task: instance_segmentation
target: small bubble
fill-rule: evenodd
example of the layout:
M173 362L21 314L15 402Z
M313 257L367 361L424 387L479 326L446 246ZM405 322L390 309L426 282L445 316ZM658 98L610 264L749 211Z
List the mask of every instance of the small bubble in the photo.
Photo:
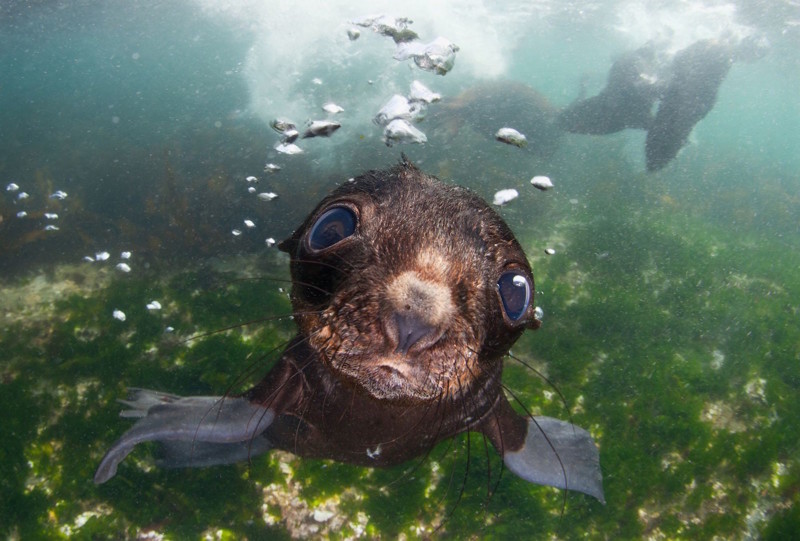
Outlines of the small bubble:
M543 191L553 188L553 184L550 178L546 176L542 175L537 175L532 178L530 182L536 188Z
M120 117L118 116L112 116L111 121L114 124L118 124L120 121Z
M519 196L518 190L513 189L504 189L495 193L493 201L494 205L502 206L511 201Z
M139 60L140 58L140 53L136 52L134 52L131 56L132 59L135 60Z

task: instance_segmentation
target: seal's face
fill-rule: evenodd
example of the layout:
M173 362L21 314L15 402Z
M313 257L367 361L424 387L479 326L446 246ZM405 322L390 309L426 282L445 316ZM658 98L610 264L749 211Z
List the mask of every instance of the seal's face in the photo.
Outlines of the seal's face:
M477 395L499 385L501 358L525 328L539 326L533 315L533 277L522 250L503 220L482 200L465 189L446 185L405 163L388 172L370 172L341 187L321 203L295 235L281 246L293 255L293 301L300 332L334 372L378 399L427 400Z

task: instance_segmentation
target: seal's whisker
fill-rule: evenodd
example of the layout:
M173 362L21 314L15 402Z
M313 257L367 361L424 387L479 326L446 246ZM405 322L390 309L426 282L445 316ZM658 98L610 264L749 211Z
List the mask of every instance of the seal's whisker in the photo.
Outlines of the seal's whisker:
M254 373L256 364L285 347L288 341L284 341L267 352L261 355L254 361L230 383L217 402L213 405L209 407L205 415L201 416L197 423L197 427L193 439L192 453L195 445L197 432L203 424L208 414L210 414L212 409L217 409L217 421L222 408L217 406L222 404L226 398L230 397L232 389L239 385Z
M469 474L471 462L471 431L465 431L466 437L466 464L461 484L456 501L451 509L447 514L445 520L449 520L461 501L465 490ZM466 408L464 397L464 391L461 387L461 381L457 380L461 405L464 415L468 417L468 411Z
M567 489L563 493L563 497L561 515L563 516L566 506L569 484L565 466L558 452L547 434L541 427L532 414L522 402L510 388L504 384L502 384L502 388L515 400L524 411L527 416L535 425L555 455L561 469L565 487Z
M342 272L344 270L337 266L327 262L314 259L309 259L291 258L289 263L298 264L309 264L321 266L334 270ZM336 258L346 265L346 270L350 270L353 268L352 264L343 258L341 257Z
M237 278L227 281L223 284L211 288L211 290L220 289L235 283L240 282L267 281L283 283L294 285L296 284L315 289L325 294L329 295L333 293L314 284L286 277L278 277L263 275L265 276L252 276Z
M227 398L231 397L231 390L247 378L251 376L257 363L279 350L285 348L284 352L290 350L303 342L307 338L287 347L288 341L284 342L261 356L249 366L247 370L239 375L234 382L231 383L224 393L206 412L198 421L192 441L192 445L190 456L194 453L197 434L212 409L217 409L215 422L218 420L222 410L221 405ZM309 365L312 361L307 361L299 371L294 374L270 396L268 403L262 403L264 409L258 414L259 418L255 425L257 426L268 412L277 393L297 375L302 374L302 370ZM250 450L257 435L252 435L249 441L248 448L248 464L250 460ZM254 412L250 417L251 422L257 414Z
M279 351L285 352L298 345L303 342L301 341L294 345L289 345L292 340L285 340L264 354L260 355L245 368L229 385L224 394L229 395L233 389L255 374L257 370L261 368L264 360ZM265 367L265 373L270 367Z
M269 393L266 397L260 398L257 395L261 388L258 384L246 392L242 396L252 401L258 400L259 404L267 408L271 407L273 402L280 391L284 389L292 380L302 375L305 369L314 363L317 359L311 358L298 367L292 362L294 369L292 375L285 381ZM290 342L282 354L282 359L286 359L286 353L309 341L308 336L301 339L296 339Z
M292 312L284 315L270 316L242 322L219 328L213 330L195 334L184 339L180 342L186 343L226 332L232 330L247 327L247 326L272 321L280 321L280 320L292 317Z
M455 478L456 472L455 461L454 459L451 467L446 488L442 492L441 496L437 502L437 506L442 506L450 492ZM452 452L458 454L456 439L450 439L447 447L440 460L441 460L448 454ZM442 518L438 525L434 528L433 533L438 532L446 523L454 511L456 506L454 506L453 509Z
M265 281L285 283L292 283L291 278L285 277L280 277L265 275L260 275L256 276L249 276L236 278L229 281L224 285L229 285L234 283L243 282L252 282Z
M572 423L572 418L570 408L566 399L558 387L540 371L535 368L529 363L514 355L509 352L507 356L530 370L540 378L556 392L566 411L570 423Z
M491 497L498 488L504 469L504 464L501 459L500 470L493 487L491 484L492 471L491 470L491 455L488 447L486 435L482 433L487 462L487 493L486 504L491 498ZM500 453L501 457L504 452L503 437L500 431L500 448L496 450ZM477 378L468 363L464 363L474 381ZM492 409L490 413L494 418L496 422L499 422L499 418L496 410Z
M403 476L398 477L387 485L388 487L404 478L411 475L421 467L428 459L438 443L439 436L441 433L444 422L444 416L438 414L444 400L445 393L441 393L431 402L435 404L435 409L432 416L438 420L436 431L431 439L431 443L427 448L422 456L416 461L414 466L406 471ZM421 423L428 418L428 413L432 404L428 404L424 414L420 419L417 424ZM407 436L410 431L404 435ZM396 439L388 441L395 441Z
M494 490L492 486L492 477L491 456L488 443L487 438L485 434L481 434L482 438L485 455L487 466L487 492L485 500L483 505L488 505L489 502L494 493ZM495 485L495 490L498 485Z

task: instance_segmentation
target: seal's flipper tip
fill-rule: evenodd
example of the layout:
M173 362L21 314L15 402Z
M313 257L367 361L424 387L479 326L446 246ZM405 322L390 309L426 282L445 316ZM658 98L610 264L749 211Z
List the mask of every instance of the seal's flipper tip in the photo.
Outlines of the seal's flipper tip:
M120 439L105 455L97 469L93 478L93 482L97 485L102 484L109 480L116 475L118 465L132 450L135 444L129 445L125 445Z
M184 397L137 389L132 399L124 402L134 409L122 413L127 417L139 417L138 421L111 447L102 460L94 476L94 482L101 485L116 474L118 466L139 442L152 441L164 443L167 448L169 467L180 467L229 463L246 459L269 449L269 443L262 434L271 424L275 416L273 410L239 397Z
M599 451L590 434L585 430L569 423L548 417L537 416L528 421L527 431L523 446L515 451L507 450L502 457L507 468L520 477L533 483L582 492L594 497L605 504L599 460Z

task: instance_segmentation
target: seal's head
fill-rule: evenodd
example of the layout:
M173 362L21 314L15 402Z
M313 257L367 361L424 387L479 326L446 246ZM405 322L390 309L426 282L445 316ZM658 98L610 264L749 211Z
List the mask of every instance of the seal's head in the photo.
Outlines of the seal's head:
M405 161L388 171L371 171L340 187L318 205L299 229L280 247L292 255L293 305L300 332L331 369L376 398L407 401L455 398L469 394L473 400L492 385L499 385L502 357L525 328L538 328L533 306L534 278L523 251L506 224L480 197L463 188L444 184Z

